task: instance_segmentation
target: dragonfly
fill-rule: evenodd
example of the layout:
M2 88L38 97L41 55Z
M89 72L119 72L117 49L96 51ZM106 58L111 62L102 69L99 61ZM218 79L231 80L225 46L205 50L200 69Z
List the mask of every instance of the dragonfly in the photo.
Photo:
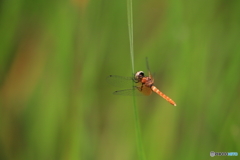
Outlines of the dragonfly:
M133 77L127 77L115 75L110 75L107 77L107 81L113 85L118 86L124 86L125 84L129 84L130 81L133 85L134 84L132 88L130 89L119 90L112 93L115 95L133 95L133 91L135 94L136 95L144 95L148 96L152 94L152 92L154 92L156 93L167 101L171 104L175 106L176 106L176 103L170 98L160 91L154 84L154 79L151 74L150 72L147 58L146 57L146 62L149 75L147 76L146 77L143 71L139 71L135 73Z

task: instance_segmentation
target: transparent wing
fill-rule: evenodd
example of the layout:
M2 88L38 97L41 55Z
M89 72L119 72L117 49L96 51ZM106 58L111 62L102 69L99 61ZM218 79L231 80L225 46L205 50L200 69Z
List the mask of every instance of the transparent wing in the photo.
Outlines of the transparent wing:
M128 77L113 75L109 75L106 79L107 82L112 85L116 87L129 88L132 86L133 77L132 79L132 77Z
M145 95L141 93L138 89L138 87L134 87L131 89L119 90L112 93L115 95L129 96L133 96L133 92L134 92L135 96L143 96Z
M146 58L146 65L148 72L149 75L147 76L152 77L149 65L147 56Z

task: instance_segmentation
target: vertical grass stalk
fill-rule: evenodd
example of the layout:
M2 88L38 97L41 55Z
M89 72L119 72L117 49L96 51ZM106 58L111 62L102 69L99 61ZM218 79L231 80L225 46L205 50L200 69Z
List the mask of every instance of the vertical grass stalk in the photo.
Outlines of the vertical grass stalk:
M139 118L138 109L136 105L136 102L135 93L133 90L133 101L134 111L135 123L136 137L137 145L138 155L140 160L145 160L145 155L144 151L143 146L141 135L141 132ZM129 37L130 47L130 52L132 68L132 75L134 75L134 55L133 38L133 23L132 6L132 0L127 0L127 6L128 24ZM134 81L133 84L134 86Z

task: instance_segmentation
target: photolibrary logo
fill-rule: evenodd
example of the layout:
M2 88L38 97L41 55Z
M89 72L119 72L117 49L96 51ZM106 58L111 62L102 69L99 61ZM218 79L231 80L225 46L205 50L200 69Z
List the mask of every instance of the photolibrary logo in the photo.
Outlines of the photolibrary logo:
M238 152L217 152L211 151L210 154L211 157L218 156L238 156Z
M214 157L215 156L215 152L213 151L211 151L210 154L211 157Z

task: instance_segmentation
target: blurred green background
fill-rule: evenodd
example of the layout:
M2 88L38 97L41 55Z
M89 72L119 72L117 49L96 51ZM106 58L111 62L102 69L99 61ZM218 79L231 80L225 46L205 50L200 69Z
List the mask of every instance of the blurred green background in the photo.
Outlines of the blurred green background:
M36 0L2 0L0 4L0 148L0 159L21 160L138 160L132 97L114 96L112 92L123 88L114 88L106 82L106 77L111 74L126 76L131 76L131 63L129 51L129 43L127 23L127 6L126 1L83 0L58 1ZM155 75L155 85L177 103L177 108L171 105L156 94L146 97L136 97L140 120L143 144L147 160L170 159L181 159L185 160L200 159L212 159L209 155L210 151L223 152L234 151L240 153L240 99L239 95L240 87L240 1L212 0L193 1L183 0L176 1L156 0L140 1L133 0L133 7L135 66L136 71L142 70L146 72L145 57L148 57L151 70ZM235 160L240 156L230 158ZM216 157L222 159L228 157Z

